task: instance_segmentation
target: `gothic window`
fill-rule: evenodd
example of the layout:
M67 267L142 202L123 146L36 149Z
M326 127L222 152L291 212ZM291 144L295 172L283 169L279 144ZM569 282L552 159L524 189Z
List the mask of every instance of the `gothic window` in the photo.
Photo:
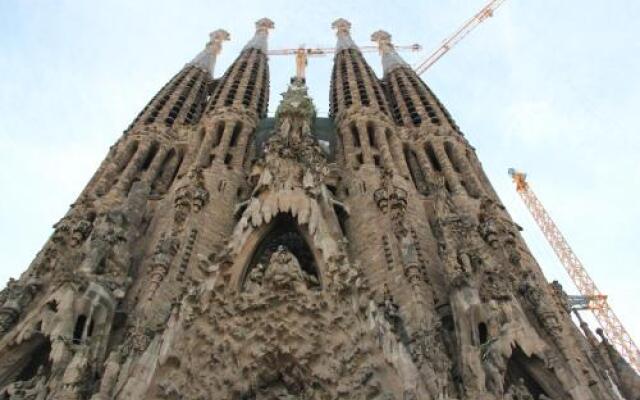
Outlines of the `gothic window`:
M268 100L269 79L267 66L265 65L262 70L261 87L260 94L258 100L257 107L260 117L265 117L267 112ZM263 60L260 62L265 63L265 61Z
M177 117L180 112L190 93L192 89L195 85L197 81L198 77L198 69L193 69L190 71L195 71L192 77L186 84L180 93L179 97L175 102L170 110L166 119L165 118L165 123L167 126L171 126Z
M207 96L207 87L209 83L207 79L203 76L200 80L199 86L192 103L189 109L184 118L184 123L189 124L194 123L199 117L203 106L206 102Z
M271 227L257 247L245 271L242 287L244 288L247 283L247 278L253 279L252 271L257 268L262 269L268 269L272 255L280 249L284 249L295 257L299 265L304 276L309 278L307 285L310 289L320 289L320 278L314 254L301 232L296 220L289 212L285 214L279 214L272 222Z
M143 162L140 168L141 171L144 171L148 169L155 156L156 155L159 148L159 144L158 143L154 141L151 145Z
M154 122L158 115L170 98L173 93L176 89L182 82L185 78L188 70L184 69L179 73L170 81L169 85L165 86L159 93L163 94L157 102L153 101L155 104L151 112L145 121L145 124L150 124Z
M239 66L238 70L236 71L234 79L227 94L224 104L226 106L231 106L235 100L235 96L239 87L241 77L243 73L247 66L247 61L243 61Z
M217 124L214 134L214 139L212 143L212 149L216 148L220 143L223 134L225 129L225 122L220 120Z
M410 83L413 87L415 91L418 95L421 103L427 113L431 123L436 125L440 125L441 123L440 119L438 118L434 108L429 101L427 97L427 93L423 84L417 80L414 76L408 75L408 79Z
M353 56L352 61L352 65L358 90L360 101L363 106L370 106L370 100L366 88L366 83L363 77L357 58Z
M435 153L435 151L432 144L430 143L426 143L425 146L425 151L428 158L431 164L432 168L436 171L441 172L442 168L440 163Z
M368 122L366 125L367 134L370 146L374 149L378 149L378 144L376 140L374 127L372 123Z
M396 74L396 79L399 90L408 112L411 120L414 126L419 126L422 122L421 118L417 112L409 90L405 84L401 76Z
M415 187L418 192L423 194L427 194L428 192L425 176L418 162L417 157L415 153L412 149L405 145L404 150L405 158L408 166L411 177Z
M372 85L377 104L379 109L385 113L388 113L382 94L382 89L379 81L368 64L365 63L364 66L366 72Z
M488 335L488 329L486 324L485 323L481 323L479 324L478 325L478 336L480 345L486 344L489 338Z
M252 99L255 86L257 83L257 79L259 67L259 62L255 60L252 64L249 80L243 96L243 105L248 106L251 104Z
M354 147L359 148L361 147L360 138L358 130L355 124L353 122L350 126L350 128L352 136L352 142Z
M380 167L382 166L381 162L381 158L379 154L374 154L373 157L374 164L376 167Z
M123 171L129 163L137 151L138 147L138 141L133 141L128 144L124 153L118 163L118 170L115 172L119 173Z
M78 344L82 343L85 339L91 337L93 334L94 324L93 320L89 321L85 315L79 315L76 320L76 323L74 328L73 337L73 343Z
M236 146L243 126L242 123L236 123L233 130L229 146L232 148Z
M352 97L350 89L348 80L348 76L346 62L346 61L343 55L340 62L340 66L342 79L342 88L345 106L347 110L352 104Z
M334 205L333 207L343 236L345 236L347 231L346 226L347 221L349 217L347 213L342 207L335 204ZM348 196L348 191L347 194Z
M176 177L183 160L183 152L180 150L171 149L167 155L164 162L159 176L154 185L155 192L159 194L165 193L169 189Z
M389 81L387 85L387 92L390 100L391 106L392 115L396 123L401 124L402 120L400 109L395 93L394 86L394 81Z
M457 173L461 173L462 172L461 167L459 164L459 159L454 155L455 150L452 143L448 141L444 143L444 148L447 155L454 169Z

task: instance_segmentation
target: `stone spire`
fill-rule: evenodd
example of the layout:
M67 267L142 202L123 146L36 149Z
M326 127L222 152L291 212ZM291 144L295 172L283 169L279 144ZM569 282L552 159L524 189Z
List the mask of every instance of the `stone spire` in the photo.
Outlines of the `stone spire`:
M210 40L205 47L189 64L200 68L209 73L213 77L214 70L217 57L221 51L222 47L222 42L230 39L230 36L228 32L222 29L219 29L210 33Z
M400 67L410 67L396 51L391 41L391 35L387 32L382 30L378 30L371 35L371 39L373 42L377 42L382 59L383 71L385 75L394 69Z
M268 33L269 29L273 29L275 25L273 21L267 18L262 18L255 23L256 28L256 32L253 38L247 43L243 49L243 51L250 49L257 49L265 53L267 52L267 43Z
M350 34L351 24L350 22L342 18L339 18L332 23L332 28L336 30L337 39L336 52L346 49L358 49Z

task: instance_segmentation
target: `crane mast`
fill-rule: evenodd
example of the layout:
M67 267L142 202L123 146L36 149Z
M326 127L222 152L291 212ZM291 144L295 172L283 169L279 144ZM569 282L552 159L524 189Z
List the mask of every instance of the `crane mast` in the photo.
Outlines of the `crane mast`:
M560 261L568 273L581 295L580 299L587 299L583 309L590 309L601 326L609 341L636 371L640 371L640 351L627 331L608 303L607 298L597 287L595 283L558 228L536 195L531 189L526 179L526 174L509 168L509 173L516 185L516 189Z
M414 68L418 75L422 74L450 50L454 46L467 36L474 29L488 18L493 16L494 11L507 0L492 0L471 18L463 24L463 26L446 39L439 48L434 51L431 55Z

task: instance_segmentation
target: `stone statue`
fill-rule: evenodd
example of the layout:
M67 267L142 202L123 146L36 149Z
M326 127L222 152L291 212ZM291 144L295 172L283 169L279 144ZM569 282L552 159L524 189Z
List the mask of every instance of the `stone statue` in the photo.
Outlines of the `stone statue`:
M507 360L499 350L495 343L498 343L494 340L486 344L482 357L482 363L486 377L486 386L488 391L500 397L504 392L504 388L503 384L504 378L507 368Z
M308 279L302 269L296 257L281 244L276 251L271 256L268 266L264 275L264 280L267 284L276 289L292 289L297 290L302 288L306 288L306 283Z
M92 400L107 400L112 398L112 392L116 385L121 366L123 349L122 347L112 351L105 362L104 366L105 368L98 393L92 397Z
M30 277L24 284L11 278L9 281L7 287L3 292L4 301L0 306L0 337L8 331L18 319L24 309L33 299L40 285L40 281L36 278Z
M248 291L253 291L257 289L262 286L263 281L265 273L265 267L262 263L258 263L249 273L247 280L245 284L245 289Z
M509 388L504 397L505 400L535 400L529 391L526 386L523 378L519 378L517 382L512 384Z
M118 248L119 245L126 242L127 223L127 219L123 211L117 210L113 210L98 217L98 221L89 239L89 249L86 257L82 264L81 269L83 271L96 274L109 274L120 275L125 271L119 271L126 267L119 259L124 254L119 254L124 249Z

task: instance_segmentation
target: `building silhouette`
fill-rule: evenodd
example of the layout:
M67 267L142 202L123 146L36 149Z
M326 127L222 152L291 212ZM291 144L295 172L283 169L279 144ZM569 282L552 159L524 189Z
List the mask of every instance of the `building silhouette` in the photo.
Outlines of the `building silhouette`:
M558 283L548 283L489 182L473 149L435 94L395 52L389 33L377 31L371 37L380 47L384 75L377 77L350 36L350 22L336 19L337 44L331 80L329 118L318 117L304 81L293 77L273 118L268 118L269 78L267 39L274 22L263 18L256 23L256 33L221 77L214 78L215 60L228 33L216 30L205 48L158 92L123 134L25 273L0 292L0 399L386 399L634 400L640 398L640 379L604 337L597 339L586 325L574 326L567 297Z

